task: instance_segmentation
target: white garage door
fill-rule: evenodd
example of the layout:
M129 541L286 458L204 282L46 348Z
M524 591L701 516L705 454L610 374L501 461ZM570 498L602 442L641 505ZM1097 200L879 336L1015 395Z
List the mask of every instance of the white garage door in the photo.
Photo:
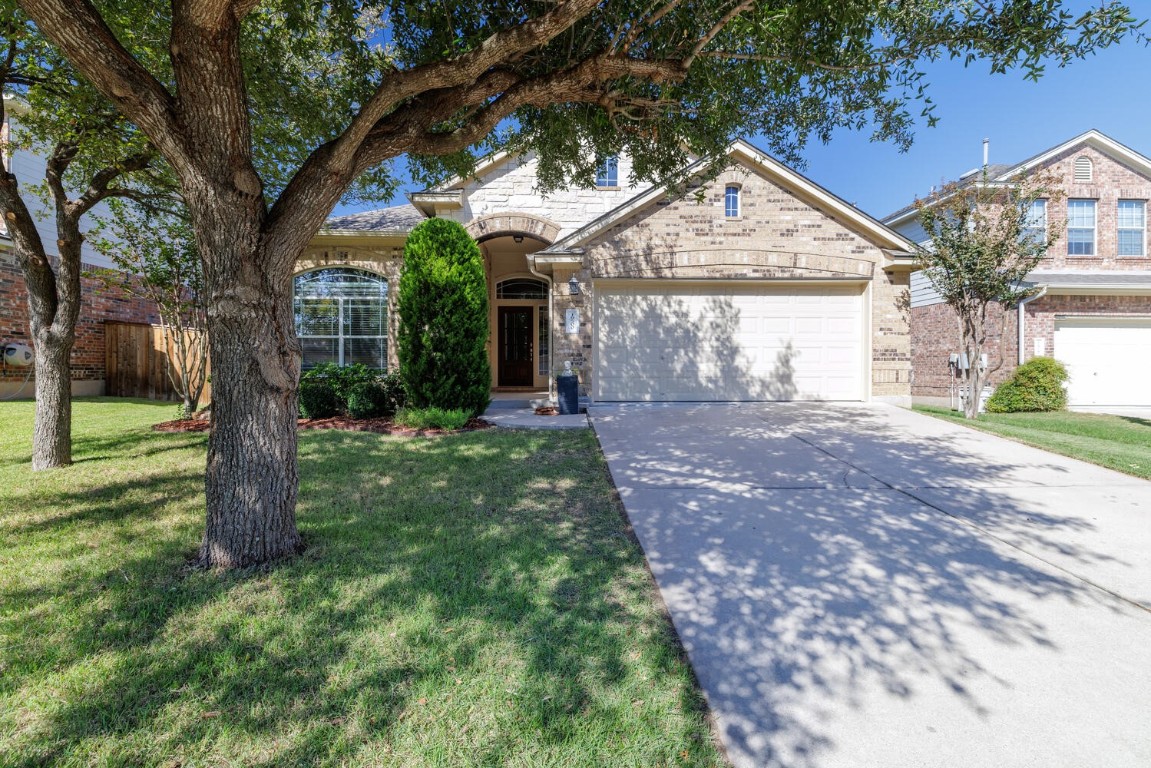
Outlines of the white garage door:
M1069 404L1083 406L1151 406L1151 318L1125 320L1113 318L1069 318L1057 320L1054 341L1054 356L1067 366L1070 377L1068 388Z
M863 400L863 373L863 286L856 284L792 285L758 285L743 283L679 284L669 281L646 281L642 283L595 285L595 399L608 401Z

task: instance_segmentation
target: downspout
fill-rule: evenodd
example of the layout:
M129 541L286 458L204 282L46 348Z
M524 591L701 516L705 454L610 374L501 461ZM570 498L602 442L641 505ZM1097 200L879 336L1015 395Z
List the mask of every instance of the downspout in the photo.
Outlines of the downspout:
M548 399L552 402L556 401L554 386L555 382L552 373L554 366L555 347L554 340L554 327L555 323L554 304L554 286L552 277L536 270L534 254L530 254L527 260L529 272L545 281L548 287L548 338L549 342L548 381Z
M1025 335L1025 306L1035 300L1042 298L1048 290L1048 286L1042 286L1038 292L1022 300L1017 306L1018 314L1017 320L1018 342L1017 346L1018 356L1018 365L1023 365L1025 361L1025 351L1024 347Z

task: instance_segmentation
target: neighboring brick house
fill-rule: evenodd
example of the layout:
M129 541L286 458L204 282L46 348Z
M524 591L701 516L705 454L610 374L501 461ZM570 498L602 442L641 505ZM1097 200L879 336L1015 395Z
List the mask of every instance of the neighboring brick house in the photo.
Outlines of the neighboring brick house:
M1028 277L1037 293L1007 317L1005 363L992 378L993 385L1007 378L1018 364L1037 355L1053 356L1066 364L1071 375L1068 387L1069 403L1079 407L1151 406L1151 260L1147 239L1147 206L1151 196L1151 160L1094 129L1018 164L989 166L986 173L992 183L1006 181L1021 172L1047 172L1061 180L1062 201L1044 201L1046 223L1063 233L1037 268ZM918 402L943 404L951 400L957 382L947 361L959 346L959 329L955 314L943 303L923 275L917 272L911 279L913 398ZM927 242L914 207L910 206L886 218L884 222L915 242ZM999 357L999 337L995 335L988 344L992 366Z
M82 283L83 299L71 358L73 393L77 395L99 395L104 393L105 375L104 325L107 321L153 323L159 320L153 305L116 288L108 288L100 281L84 277ZM15 342L31 345L29 328L26 285L14 253L12 241L0 216L0 344ZM18 101L5 98L7 121L0 126L0 165L15 176L24 190L44 182L45 159L31 152L9 147L7 139L22 108ZM36 195L28 194L26 198L49 256L57 256L55 223L50 211ZM10 368L0 363L0 397L10 396L19 391L22 397L32 397L32 382L22 387L28 375L27 368ZM112 263L85 243L82 250L85 271L113 267ZM94 215L107 215L107 207L97 206Z
M330 219L301 258L296 283L296 316L307 365L323 361L394 364L395 292L406 234L424 217L439 216L460 221L481 245L490 285L490 352L494 389L543 391L566 360L580 367L583 389L594 401L665 400L910 400L910 331L900 298L906 294L911 266L911 242L748 144L739 140L730 147L731 164L714 180L676 197L648 184L627 188L628 158L610 159L601 166L597 189L572 189L544 196L537 193L534 159L498 155L481 164L474 176L411 195L409 205Z

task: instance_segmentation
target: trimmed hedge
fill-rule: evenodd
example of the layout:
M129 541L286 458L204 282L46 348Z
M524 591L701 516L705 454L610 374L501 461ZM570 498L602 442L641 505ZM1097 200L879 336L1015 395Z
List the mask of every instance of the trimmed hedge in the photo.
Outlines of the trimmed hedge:
M1010 379L1001 384L987 401L986 410L992 413L1035 412L1064 410L1067 404L1064 383L1070 378L1063 363L1049 357L1035 357L1017 368Z
M404 389L400 377L396 374L385 374L381 371L359 364L341 367L332 363L325 363L312 368L302 374L299 389L299 412L305 418L325 418L341 414L356 418L392 417L405 403Z
M478 246L461 225L451 220L435 218L424 221L413 230L406 243L398 296L399 327L396 340L401 373L410 405L416 408L462 409L469 415L478 415L485 410L490 400L491 373L486 346L489 334L488 293L482 256Z
M318 378L301 380L298 391L299 413L303 418L327 418L338 415L342 409L342 403L333 386L330 382Z
M403 388L398 376L393 375L374 381L356 383L349 391L346 401L346 409L349 416L356 419L369 418L384 418L393 416L404 404Z

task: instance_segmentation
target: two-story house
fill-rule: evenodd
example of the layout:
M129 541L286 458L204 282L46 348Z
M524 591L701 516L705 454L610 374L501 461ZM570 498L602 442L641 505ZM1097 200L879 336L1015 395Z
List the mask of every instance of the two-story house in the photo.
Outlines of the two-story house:
M410 204L330 219L300 260L295 281L296 318L306 366L325 361L394 366L395 295L406 234L427 216L459 220L482 247L490 294L490 356L493 390L544 391L565 361L578 366L585 393L595 401L910 400L910 330L898 300L908 287L912 246L905 238L744 141L730 146L730 164L713 180L677 195L655 185L629 185L630 164L626 157L603 159L595 189L570 189L543 196L537 190L534 158L496 155L481 163L473 176L410 195Z
M1006 356L992 383L1004 380L1017 365L1034 356L1053 356L1065 364L1070 374L1068 393L1071 407L1151 406L1151 259L1147 237L1148 203L1151 199L1151 160L1098 131L1092 130L1014 165L987 166L986 171L991 183L1007 181L1021 172L1045 172L1059 179L1062 199L1038 201L1032 215L1037 226L1058 227L1059 239L1027 279L1035 288L1035 293L1008 316L1006 326ZM922 273L911 277L911 309L912 395L917 402L942 404L951 400L956 388L956 370L949 362L959 346L959 328L954 312L943 302ZM884 223L918 244L928 241L913 205L884 218ZM997 360L1000 339L992 338L988 350L993 367Z

